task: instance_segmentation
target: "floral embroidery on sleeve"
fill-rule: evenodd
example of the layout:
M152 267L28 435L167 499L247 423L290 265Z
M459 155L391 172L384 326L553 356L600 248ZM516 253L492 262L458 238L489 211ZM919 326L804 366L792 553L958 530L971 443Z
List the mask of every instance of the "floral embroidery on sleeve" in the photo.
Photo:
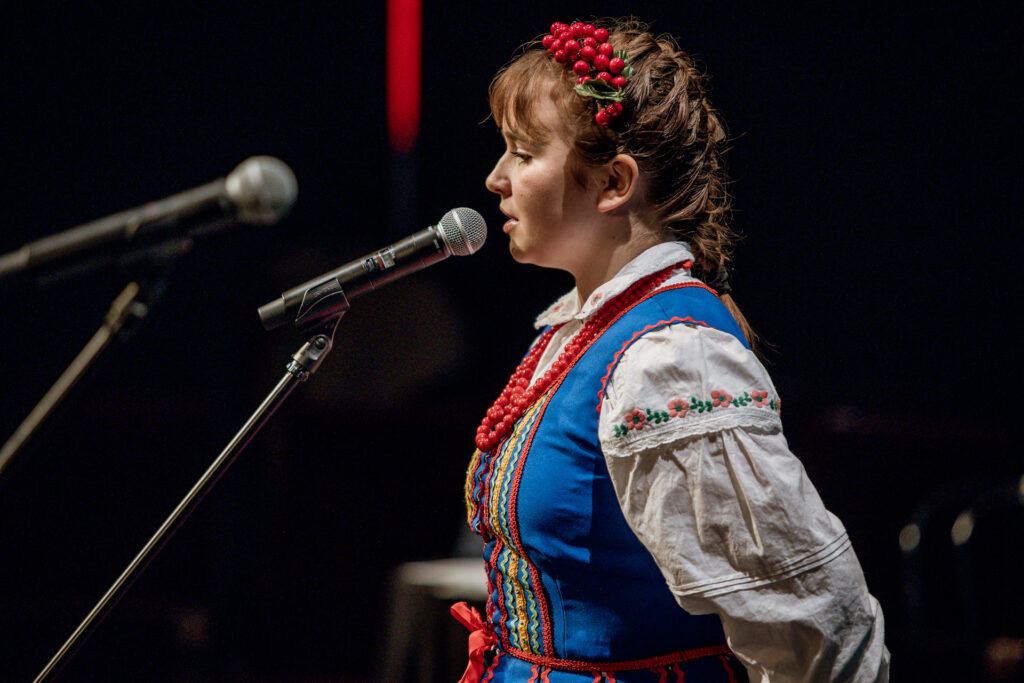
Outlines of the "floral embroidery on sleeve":
M623 423L612 425L615 438L623 437L631 430L641 430L646 426L652 426L666 423L673 418L684 418L695 413L704 413L731 407L744 407L767 408L777 413L781 413L781 399L770 397L766 390L754 390L734 397L725 390L711 390L709 399L702 399L692 395L688 401L681 398L674 398L666 404L667 410L634 408L625 415Z
M715 390L711 391L713 406L714 407L728 406L734 398L724 390Z
M685 417L686 414L689 408L689 403L683 399L679 398L675 398L668 403L669 413L670 417Z
M624 430L634 429L637 430L642 430L646 420L646 414L637 408L626 415L625 421L625 425L622 426Z

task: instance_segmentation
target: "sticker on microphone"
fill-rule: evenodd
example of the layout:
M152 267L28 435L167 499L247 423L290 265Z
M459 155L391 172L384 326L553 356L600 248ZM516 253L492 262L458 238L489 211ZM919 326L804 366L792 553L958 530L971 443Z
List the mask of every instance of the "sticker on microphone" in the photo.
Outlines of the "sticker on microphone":
M393 250L389 247L377 253L373 257L376 264L380 270L384 270L395 265L395 260Z

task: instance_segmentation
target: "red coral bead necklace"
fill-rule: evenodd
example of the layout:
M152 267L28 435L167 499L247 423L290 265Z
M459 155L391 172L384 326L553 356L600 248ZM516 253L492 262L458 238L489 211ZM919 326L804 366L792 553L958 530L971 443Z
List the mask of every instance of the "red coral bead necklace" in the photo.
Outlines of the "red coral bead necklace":
M541 336L518 366L506 386L487 412L476 432L476 445L483 452L491 451L511 432L513 424L521 417L525 410L546 392L556 380L560 378L597 336L624 310L642 299L645 295L665 282L674 271L680 268L688 269L692 267L692 261L686 260L654 273L638 280L595 312L565 346L558 357L547 371L531 385L531 380L539 362L555 333L562 325L549 327Z

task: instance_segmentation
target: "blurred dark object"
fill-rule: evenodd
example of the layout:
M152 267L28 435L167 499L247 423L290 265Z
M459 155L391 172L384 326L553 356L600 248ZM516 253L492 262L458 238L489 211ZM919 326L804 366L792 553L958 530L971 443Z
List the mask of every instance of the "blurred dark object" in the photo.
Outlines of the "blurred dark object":
M984 670L988 679L999 683L1012 683L1024 680L1024 638L999 637L992 640L986 646L984 654Z
M391 577L388 602L389 608L386 642L381 669L381 680L391 683L422 682L449 682L459 680L467 663L467 630L450 615L450 605L460 601L476 602L480 610L487 597L483 560L479 557L465 558L460 557L424 562L408 562L396 568Z
M1024 591L1020 578L1024 573L1024 476L992 485L956 480L933 491L918 504L909 521L899 533L903 564L909 670L930 675L976 680L983 672L985 681L1019 681L1024 671Z

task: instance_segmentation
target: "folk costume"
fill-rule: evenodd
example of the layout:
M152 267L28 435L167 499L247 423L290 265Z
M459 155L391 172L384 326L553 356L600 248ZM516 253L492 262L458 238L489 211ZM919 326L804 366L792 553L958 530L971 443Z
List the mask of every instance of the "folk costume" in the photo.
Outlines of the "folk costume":
M532 399L493 449L475 452L466 477L468 523L483 539L489 594L485 616L462 605L452 610L471 631L471 662L464 680L577 682L734 681L769 681L885 681L888 673L881 610L869 592L842 523L827 510L782 436L779 395L731 316L711 289L690 274L693 257L683 242L667 242L644 251L580 305L573 289L536 319L543 333L527 358L535 363L526 397ZM596 332L586 325L600 319Z

